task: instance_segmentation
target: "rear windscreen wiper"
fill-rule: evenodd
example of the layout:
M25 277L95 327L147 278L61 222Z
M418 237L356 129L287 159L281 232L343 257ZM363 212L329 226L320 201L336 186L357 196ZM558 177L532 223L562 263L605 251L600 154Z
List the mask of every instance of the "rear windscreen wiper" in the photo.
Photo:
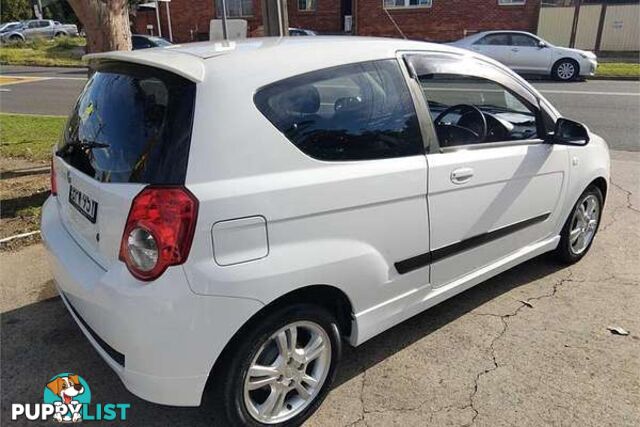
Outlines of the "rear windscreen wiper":
M83 140L76 143L65 145L55 153L59 156L66 154L70 149L74 148L83 149L106 148L110 146L110 144L96 142L96 141Z

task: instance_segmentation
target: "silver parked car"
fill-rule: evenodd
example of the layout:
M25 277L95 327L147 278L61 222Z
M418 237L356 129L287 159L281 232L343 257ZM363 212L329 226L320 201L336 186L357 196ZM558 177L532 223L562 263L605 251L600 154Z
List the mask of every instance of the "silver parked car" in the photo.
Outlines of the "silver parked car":
M11 31L8 31L2 34L2 41L23 41L38 38L52 38L62 36L78 36L78 31L77 26L73 24L61 24L60 22L51 20L30 20L24 22L22 26Z
M579 77L593 76L597 68L597 59L594 53L577 49L555 46L537 36L527 32L517 31L489 31L477 33L452 43L451 45L472 50L490 57L508 66L518 73L550 75L556 79L566 81L573 80Z

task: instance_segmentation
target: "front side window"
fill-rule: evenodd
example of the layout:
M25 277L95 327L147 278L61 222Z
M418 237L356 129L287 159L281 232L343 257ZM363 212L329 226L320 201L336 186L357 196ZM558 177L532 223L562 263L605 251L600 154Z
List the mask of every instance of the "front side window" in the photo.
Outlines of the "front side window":
M313 72L281 81L260 89L254 99L257 107L274 126L280 131L299 149L315 159L336 161L378 159L416 155L424 152L423 145L415 109L399 65L395 59L347 65Z
M385 9L400 8L405 8L426 7L432 7L432 0L383 0L383 2Z
M450 74L431 74L420 77L420 82L429 107L435 130L441 147L535 139L539 137L535 110L511 92L499 84L484 78Z
M253 16L253 0L225 0L226 9L226 13L227 17L244 17ZM219 19L222 15L222 0L216 0L215 4L216 6L216 15Z
M298 7L299 11L315 11L316 9L316 0L298 0Z
M538 41L534 38L530 36L523 34L519 34L515 33L511 35L511 45L515 46L524 47L538 47Z
M501 46L506 46L510 44L510 39L508 33L498 33L494 34L490 34L482 38L474 44L478 45Z

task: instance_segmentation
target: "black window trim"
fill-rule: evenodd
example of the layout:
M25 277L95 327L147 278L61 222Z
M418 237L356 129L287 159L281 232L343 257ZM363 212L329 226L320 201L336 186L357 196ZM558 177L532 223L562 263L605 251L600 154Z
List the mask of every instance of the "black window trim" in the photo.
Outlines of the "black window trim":
M503 70L491 63L475 57L471 58L465 55L438 51L407 51L401 53L412 80L418 85L420 91L418 103L422 103L428 114L426 118L431 124L430 137L433 141L431 150L426 153L433 152L445 153L473 149L485 149L512 146L542 144L546 142L544 138L534 138L522 140L512 140L475 144L441 147L433 125L427 101L423 95L419 80L421 66L434 69L433 74L455 74L480 77L488 80L503 87L515 96L535 113L538 134L546 136L551 130L544 127L543 112L556 119L543 105L539 97ZM451 62L456 61L460 62L463 60L475 62L476 67L468 66L474 64L464 64L464 67L455 67L459 70L463 70L466 72L437 72L441 67L442 62L447 61ZM489 71L484 73L476 71L479 67ZM417 62L422 59L422 64Z

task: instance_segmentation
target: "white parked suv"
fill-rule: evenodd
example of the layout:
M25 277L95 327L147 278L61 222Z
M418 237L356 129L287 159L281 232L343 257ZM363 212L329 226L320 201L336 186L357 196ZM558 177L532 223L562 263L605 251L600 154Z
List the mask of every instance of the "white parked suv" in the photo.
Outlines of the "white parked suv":
M597 69L597 57L593 52L572 48L556 46L531 33L520 31L488 31L474 34L452 43L453 46L469 49L490 57L504 64L517 72L524 74L542 74L563 81L573 80L579 77L593 76Z
M564 262L576 262L588 251L598 227L608 187L609 161L607 144L580 124L563 118L533 87L499 63L468 51L441 45L390 39L311 37L196 44L130 52L109 52L89 57L95 72L80 95L53 158L52 194L43 207L42 231L61 298L88 339L132 393L150 401L177 406L199 406L207 383L229 425L297 425L313 413L330 389L344 342L357 346L394 325L501 272L545 252L553 251Z

